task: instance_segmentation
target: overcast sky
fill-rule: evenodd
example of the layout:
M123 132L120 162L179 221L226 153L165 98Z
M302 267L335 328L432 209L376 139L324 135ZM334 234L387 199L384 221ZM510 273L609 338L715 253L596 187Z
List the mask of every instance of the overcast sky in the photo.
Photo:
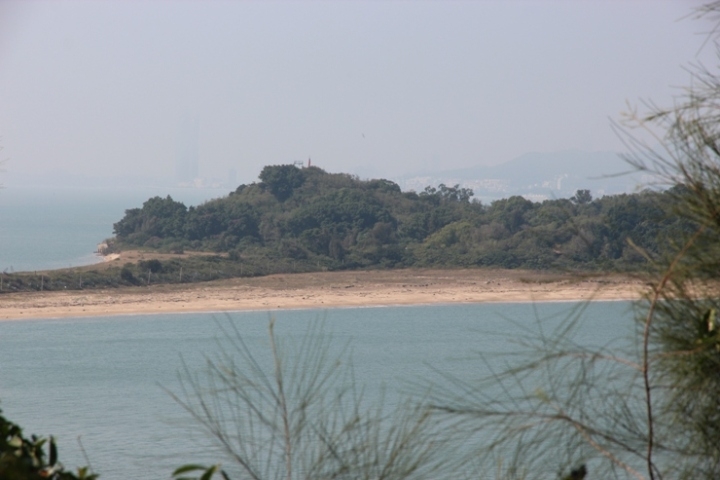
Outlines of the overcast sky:
M149 176L173 176L179 127L189 119L197 120L200 175L226 178L229 168L236 168L240 182L254 180L262 166L308 159L331 172L369 172L389 176L430 167L438 169L502 163L529 151L549 152L574 148L591 151L622 149L608 123L631 103L647 98L666 105L690 77L682 67L699 60L714 68L713 48L700 49L708 23L687 18L695 1L595 1L359 2L205 2L149 1L53 2L1 0L0 5L0 142L6 170L20 172L61 170L92 175L114 175L133 170Z

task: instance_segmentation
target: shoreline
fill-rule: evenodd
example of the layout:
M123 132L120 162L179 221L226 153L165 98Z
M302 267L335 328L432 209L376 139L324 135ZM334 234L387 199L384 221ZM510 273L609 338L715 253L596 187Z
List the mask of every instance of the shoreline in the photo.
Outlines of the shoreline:
M615 301L640 300L644 285L639 280L617 274L588 276L527 271L471 269L461 270L423 270L355 271L273 275L262 277L222 280L207 283L122 288L114 290L91 290L11 293L0 295L0 321L13 320L48 319L189 313L220 313L229 312L403 306L484 303Z

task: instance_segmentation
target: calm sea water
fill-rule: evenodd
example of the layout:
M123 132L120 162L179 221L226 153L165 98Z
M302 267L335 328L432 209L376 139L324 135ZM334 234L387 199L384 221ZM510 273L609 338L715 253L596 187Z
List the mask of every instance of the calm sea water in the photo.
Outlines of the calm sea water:
M56 435L60 448L60 457L67 467L87 464L78 441L79 437L93 467L105 479L165 479L177 465L190 462L214 463L222 459L167 391L179 392L178 374L184 362L192 372L200 369L205 356L213 356L222 342L222 327L232 320L256 355L267 355L268 312L225 315L199 314L49 320L0 323L0 406L5 416L21 425L27 434ZM502 304L275 312L278 334L289 343L302 336L316 319L325 319L324 331L333 335L334 355L349 344L357 382L371 401L387 386L386 398L391 404L408 385L432 381L434 368L470 380L487 374L478 354L508 352L518 347L510 339L528 330L550 329L573 312L573 304ZM107 189L39 190L6 188L0 191L0 270L24 271L84 265L98 260L92 253L99 242L112 235L112 224L122 217L125 209L139 207L149 196L169 194L191 206L222 195L223 191L178 189L171 191ZM591 303L583 313L578 342L603 344L624 336L633 328L629 303Z
M5 322L0 325L0 406L7 417L23 426L26 432L58 437L61 458L68 467L86 463L76 440L80 438L94 469L106 479L167 479L173 468L184 462L217 462L223 458L210 450L210 442L192 426L192 420L165 390L179 392L178 374L184 361L192 371L200 371L204 356L216 354L222 326L234 321L244 340L261 356L268 353L267 331L269 315L266 311L226 315L196 314ZM539 328L548 331L572 313L573 304L562 303L540 304L499 304L290 311L276 313L278 334L284 342L299 339L315 319L324 318L324 331L331 334L337 350L350 345L357 384L365 388L367 398L377 398L383 385L388 387L387 397L390 402L411 383L429 382L434 368L470 380L487 374L477 354L508 351L518 347L509 340L516 334ZM588 305L582 314L578 342L603 345L632 331L630 305L625 302L601 302Z
M119 189L104 189L18 188L8 187L0 190L0 271L26 271L61 268L91 264L100 260L93 253L101 242L112 235L114 223L122 218L126 209L140 207L144 201L153 196L171 196L189 206L227 194L225 190L207 189Z

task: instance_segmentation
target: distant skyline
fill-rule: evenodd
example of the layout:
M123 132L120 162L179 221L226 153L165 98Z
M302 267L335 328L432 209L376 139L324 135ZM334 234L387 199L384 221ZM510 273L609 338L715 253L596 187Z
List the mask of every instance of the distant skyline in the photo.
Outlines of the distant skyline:
M240 2L0 1L0 143L6 171L20 174L61 172L92 177L127 175L174 178L177 157L177 129L185 117L197 118L198 175L226 180L234 170L238 182L254 181L263 165L308 160L329 171L388 177L421 170L461 168L502 163L529 152L550 152L574 149L617 152L623 148L608 124L630 105L649 99L666 106L691 77L684 67L697 62L713 68L717 62L712 46L702 47L709 22L689 19L697 1L566 1L388 2Z

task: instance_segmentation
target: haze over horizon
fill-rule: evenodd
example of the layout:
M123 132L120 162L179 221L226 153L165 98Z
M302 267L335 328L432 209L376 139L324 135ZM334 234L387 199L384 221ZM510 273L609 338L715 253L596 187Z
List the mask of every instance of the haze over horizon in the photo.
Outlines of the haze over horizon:
M684 67L696 62L712 67L717 63L711 48L702 48L708 23L687 18L701 2L669 1L604 2L597 1L371 2L60 2L7 0L0 3L0 144L7 173L30 174L61 172L92 177L130 175L172 178L176 170L177 138L183 122L197 121L198 175L225 179L235 169L238 183L254 181L263 165L307 161L331 171L390 176L431 169L456 169L503 163L529 152L582 151L618 151L624 148L609 126L628 106L648 99L667 106L691 77Z

